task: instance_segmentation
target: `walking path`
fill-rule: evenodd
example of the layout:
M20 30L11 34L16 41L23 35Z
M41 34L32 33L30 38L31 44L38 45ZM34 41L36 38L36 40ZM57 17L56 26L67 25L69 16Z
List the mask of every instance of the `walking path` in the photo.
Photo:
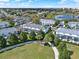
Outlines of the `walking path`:
M54 52L55 58L55 59L59 59L59 52L57 48L52 44L49 42L48 43L52 48Z
M0 52L3 52L8 50L11 49L21 46L26 44L37 43L36 41L28 41L30 42L26 42L18 44L11 46L1 49L0 48Z

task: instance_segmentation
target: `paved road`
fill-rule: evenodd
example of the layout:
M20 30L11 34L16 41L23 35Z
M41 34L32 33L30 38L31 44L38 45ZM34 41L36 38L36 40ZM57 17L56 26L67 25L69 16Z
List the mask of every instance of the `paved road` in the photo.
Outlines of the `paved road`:
M54 52L55 58L55 59L59 59L59 52L57 48L52 44L49 42L48 43L52 48Z
M19 44L11 46L1 49L0 48L0 52L3 52L8 50L11 49L21 46L27 44L36 43L36 41L28 41L30 42L26 42Z

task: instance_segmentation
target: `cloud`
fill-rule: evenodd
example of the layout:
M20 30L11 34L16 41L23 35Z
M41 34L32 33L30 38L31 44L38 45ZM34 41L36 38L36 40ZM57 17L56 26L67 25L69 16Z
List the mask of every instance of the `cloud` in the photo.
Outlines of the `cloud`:
M70 3L74 2L75 3L79 3L79 0L60 0L59 4L60 3L63 3L61 4L69 2Z
M10 1L8 0L0 0L1 1Z
M14 0L17 1L22 1L20 0Z
M34 1L32 0L28 0L29 3Z
M57 5L58 7L61 6L59 7L63 7L66 8L64 7L69 8L79 8L79 0L60 0Z
M74 2L79 3L79 0L73 0Z
M48 0L44 0L42 4L42 0L0 0L0 8L4 8L5 7L7 8L8 7L8 8L12 8L12 7L15 8L16 7L16 8L65 8L66 7L66 8L79 8L79 0L60 0L58 2L52 2L52 0L50 0L50 3L47 3L48 4L44 3L44 1L48 1ZM52 3L51 2L52 2Z
M61 0L57 3L62 4L66 2L68 1L66 0Z
M29 6L29 9L32 5L32 1L33 2L38 0L25 0L27 1L21 0L17 0L9 1L11 0L6 0L2 2L0 2L0 8L28 8ZM2 0L0 0L0 1L1 1ZM22 1L24 2L21 2Z
M9 2L11 0L0 0L0 2Z

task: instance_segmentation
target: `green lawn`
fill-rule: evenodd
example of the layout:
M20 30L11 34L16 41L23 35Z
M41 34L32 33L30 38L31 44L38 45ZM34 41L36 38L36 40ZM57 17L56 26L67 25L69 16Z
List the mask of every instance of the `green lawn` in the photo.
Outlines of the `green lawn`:
M3 22L1 18L0 21L1 22Z
M73 51L73 54L71 55L71 59L79 59L79 46L70 44L67 44L68 48L69 49Z
M29 44L19 47L13 49L2 53L0 55L0 59L54 59L54 57L52 56L54 56L53 53L52 48L50 47L44 46L46 47L41 46L38 44Z

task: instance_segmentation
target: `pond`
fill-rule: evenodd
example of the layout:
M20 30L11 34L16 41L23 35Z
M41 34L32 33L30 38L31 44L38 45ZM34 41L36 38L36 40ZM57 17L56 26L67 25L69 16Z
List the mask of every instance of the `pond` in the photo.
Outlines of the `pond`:
M75 17L71 15L58 15L54 17L56 18L54 19L59 20L73 20Z

